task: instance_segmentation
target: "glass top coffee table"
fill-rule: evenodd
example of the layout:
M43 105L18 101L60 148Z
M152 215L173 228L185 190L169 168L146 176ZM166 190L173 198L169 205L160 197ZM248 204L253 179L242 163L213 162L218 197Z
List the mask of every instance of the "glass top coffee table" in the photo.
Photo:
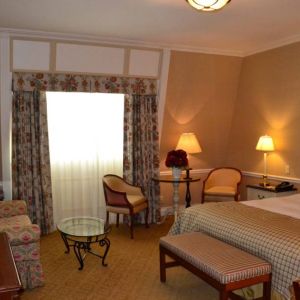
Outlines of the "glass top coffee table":
M102 258L102 265L107 266L105 260L110 246L110 242L107 236L112 227L106 226L105 221L102 219L91 217L75 217L73 218L67 218L62 220L57 226L57 228L60 233L66 247L66 253L70 253L70 247L73 247L74 252L80 264L79 270L82 270L84 266L84 260L87 253L90 253L99 257ZM103 255L97 254L91 250L91 243L98 243L101 247L105 247Z

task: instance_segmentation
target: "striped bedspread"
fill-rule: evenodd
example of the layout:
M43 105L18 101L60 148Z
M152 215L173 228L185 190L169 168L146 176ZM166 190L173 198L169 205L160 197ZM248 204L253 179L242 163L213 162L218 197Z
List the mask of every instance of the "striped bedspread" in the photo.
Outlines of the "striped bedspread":
M233 201L231 202L219 202L196 205L182 211L170 230L169 234L177 234L194 231L200 231L219 239L264 259L272 264L272 288L286 299L290 299L289 287L291 286L293 280L300 277L300 220L287 216L257 208L248 206Z

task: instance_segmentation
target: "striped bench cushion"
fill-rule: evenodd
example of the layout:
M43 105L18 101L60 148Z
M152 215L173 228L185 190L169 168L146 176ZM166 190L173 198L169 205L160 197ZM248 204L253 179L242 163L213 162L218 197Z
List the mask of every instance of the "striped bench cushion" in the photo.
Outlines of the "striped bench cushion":
M271 265L267 262L249 253L206 235L199 232L192 232L183 234L171 236L165 236L160 239L160 244L187 262L216 280L221 283L225 284L271 273Z

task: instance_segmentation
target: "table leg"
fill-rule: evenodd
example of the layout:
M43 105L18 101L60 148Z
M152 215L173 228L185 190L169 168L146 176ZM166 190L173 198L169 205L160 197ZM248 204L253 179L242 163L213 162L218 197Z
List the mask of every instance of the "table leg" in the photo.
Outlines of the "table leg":
M174 181L173 184L173 201L174 215L175 221L177 218L178 212L179 196L179 182Z
M104 254L102 257L102 264L103 266L107 266L106 262L105 264L105 259L107 255L108 251L110 247L110 241L109 239L105 237L105 238L99 241L99 245L102 247L106 246Z
M191 199L190 186L190 182L188 181L186 181L186 199L185 197L186 204L186 208L190 207Z
M89 247L89 243L85 242L83 242L75 241L74 245L73 246L74 252L80 264L80 268L79 266L78 270L82 270L84 266L84 257L82 257L81 253L81 249L82 249L86 252L90 246Z
M108 253L110 246L110 240L106 237L99 239L99 245L102 247L106 246L105 247L104 254L102 255L99 254L94 252L89 249L88 248L88 252L100 258L102 258L102 264L103 266L107 266L106 262L105 264L105 259Z
M62 238L65 245L66 249L65 253L69 253L70 251L70 247L65 234L61 232L60 233Z

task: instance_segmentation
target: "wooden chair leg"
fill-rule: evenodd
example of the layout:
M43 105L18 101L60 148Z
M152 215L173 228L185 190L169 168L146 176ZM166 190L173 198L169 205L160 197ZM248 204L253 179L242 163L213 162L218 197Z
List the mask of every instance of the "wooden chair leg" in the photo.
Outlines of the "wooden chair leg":
M130 231L131 239L135 238L134 237L133 230L134 216L132 213L130 216Z
M205 198L204 192L202 192L201 203L203 204L205 200L204 198Z
M149 228L148 219L149 213L149 209L147 206L145 213L145 224L146 228Z
M166 282L166 259L165 254L161 247L159 248L160 260L160 281L162 282Z
M117 213L116 222L116 227L119 227L119 213Z
M106 224L109 225L109 211L107 211L106 214Z

